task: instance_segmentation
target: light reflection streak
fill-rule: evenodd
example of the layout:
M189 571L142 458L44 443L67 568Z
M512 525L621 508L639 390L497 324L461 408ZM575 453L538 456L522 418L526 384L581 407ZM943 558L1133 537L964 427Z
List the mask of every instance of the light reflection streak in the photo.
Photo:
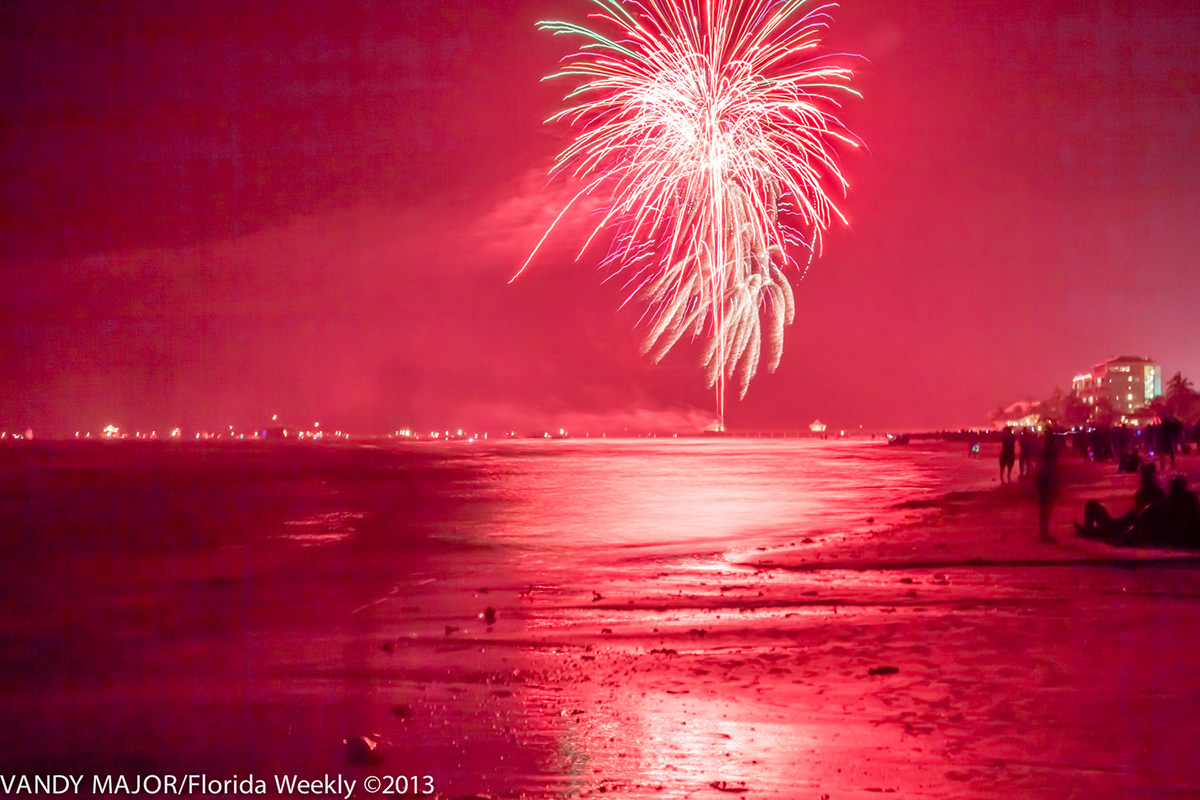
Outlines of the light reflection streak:
M696 680L675 692L651 689L642 692L637 684L623 687L618 703L611 689L601 686L581 692L575 700L583 714L565 717L557 732L559 747L554 772L575 778L568 781L580 790L604 790L667 797L683 797L697 791L712 792L719 783L732 793L742 788L756 793L800 788L808 779L802 765L815 752L820 751L829 738L828 725L817 720L810 726L798 725L794 718L807 712L802 708L775 711L780 722L763 721L763 703L752 695L737 702Z
M867 526L865 508L880 520L890 506L934 490L942 476L905 458L881 458L881 444L862 442L821 442L801 440L745 443L705 440L576 442L538 444L540 458L522 458L527 449L517 444L495 448L477 463L499 487L498 494L506 502L489 521L489 538L498 538L522 550L530 568L560 569L570 559L690 558L695 570L710 570L745 551L747 545L784 544L811 532L862 529ZM672 568L689 569L687 560L675 560Z
M865 442L676 440L541 443L535 451L514 442L482 453L477 462L501 500L489 515L487 536L512 546L515 570L550 586L594 588L601 599L536 591L537 601L523 609L522 634L565 649L560 662L580 665L580 680L560 682L562 694L533 693L522 698L529 717L551 720L547 732L554 747L539 785L549 780L564 794L623 792L636 796L681 797L700 792L721 796L713 784L771 794L817 787L799 764L837 760L836 736L871 741L871 733L843 731L846 719L807 705L814 690L777 675L759 685L757 676L786 666L769 661L776 646L795 659L833 618L846 622L882 616L877 607L838 607L836 600L863 587L865 603L882 594L876 577L846 574L774 578L737 563L823 531L825 543L852 539L905 515L891 506L944 488L946 475L962 466L962 458L917 460L882 445ZM789 595L800 596L796 581L820 586L820 597L770 607L773 584L790 582ZM755 664L724 676L708 663L715 658ZM722 593L721 586L753 584L754 593ZM594 642L596 649L578 653L579 642ZM776 697L760 693L770 684Z

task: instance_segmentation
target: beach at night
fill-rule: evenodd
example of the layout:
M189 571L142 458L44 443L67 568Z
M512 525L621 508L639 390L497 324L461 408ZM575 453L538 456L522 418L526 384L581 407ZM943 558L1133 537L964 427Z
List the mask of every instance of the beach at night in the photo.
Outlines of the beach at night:
M893 797L1016 800L1200 798L1200 391L1200 4L1192 0L837 0L4 0L0 23L0 796L427 797L448 800L758 797L797 800Z
M1192 681L1200 660L1194 644L1200 559L1186 551L1117 548L1076 538L1070 522L1088 498L1128 504L1137 480L1108 466L1068 460L1051 543L1040 543L1029 482L999 486L992 458L970 460L958 443L728 439L272 446L109 442L9 447L4 467L4 729L0 737L5 772L136 776L204 774L213 780L282 777L355 779L400 777L440 797L714 797L726 793L776 797L1186 797L1200 789L1200 776L1186 744L1200 715ZM1193 455L1176 466L1195 479L1200 466Z

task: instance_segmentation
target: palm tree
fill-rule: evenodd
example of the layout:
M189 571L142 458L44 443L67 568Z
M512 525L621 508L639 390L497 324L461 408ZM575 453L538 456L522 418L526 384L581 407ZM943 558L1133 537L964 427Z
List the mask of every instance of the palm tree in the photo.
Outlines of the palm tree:
M1105 426L1115 424L1119 419L1119 415L1116 408L1109 397L1102 396L1097 398L1092 410L1092 420L1098 425Z
M1092 407L1086 403L1077 394L1073 393L1066 395L1062 405L1061 413L1063 422L1072 427L1086 425L1092 413Z
M1174 376L1168 380L1165 397L1169 400L1179 396L1183 396L1195 394L1194 385L1192 381L1186 377L1182 376L1181 372L1176 372Z
M1164 395L1165 406L1172 416L1189 422L1200 417L1200 396L1196 392L1192 381L1182 376L1181 372L1177 372L1167 383L1166 391Z
M989 415L990 421L996 426L1006 419L1006 408L1002 405L998 405Z

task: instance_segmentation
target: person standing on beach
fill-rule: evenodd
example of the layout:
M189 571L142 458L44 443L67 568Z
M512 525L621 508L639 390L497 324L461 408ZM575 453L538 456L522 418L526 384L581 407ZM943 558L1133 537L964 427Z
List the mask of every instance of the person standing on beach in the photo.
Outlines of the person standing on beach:
M1171 466L1175 467L1175 456L1178 442L1182 441L1183 424L1170 415L1164 414L1159 427L1159 445L1160 469L1165 469L1167 457L1169 457Z
M1034 435L1029 429L1023 428L1020 433L1019 438L1019 476L1024 479L1031 471L1031 464L1033 456L1034 444Z
M1011 474L1015 461L1016 436L1013 434L1011 426L1005 426L1002 436L1001 442L1000 459L1000 478L1002 485L1005 481L1007 472L1007 481L1011 483L1012 479Z
M1040 467L1035 478L1038 501L1039 539L1044 542L1054 541L1049 532L1050 519L1053 506L1057 499L1059 488L1059 481L1057 461L1057 451L1052 424L1047 421L1045 429L1045 435Z

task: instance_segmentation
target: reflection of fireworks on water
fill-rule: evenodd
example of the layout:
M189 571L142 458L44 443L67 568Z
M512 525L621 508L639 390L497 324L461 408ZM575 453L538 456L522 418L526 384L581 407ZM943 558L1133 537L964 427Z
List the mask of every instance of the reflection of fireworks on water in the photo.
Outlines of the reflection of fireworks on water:
M574 77L582 81L567 97L574 104L551 119L569 121L579 133L561 154L554 173L571 172L584 186L571 202L600 190L611 196L590 239L610 224L616 235L605 265L626 275L634 297L647 302L649 331L642 349L657 361L683 336L709 336L703 359L723 419L723 383L737 375L743 396L765 350L769 371L777 367L782 351L783 328L794 319L794 299L784 268L796 266L795 250L806 268L833 216L844 219L825 191L826 182L846 189L830 142L856 143L834 115L833 92L849 90L850 70L817 60L818 33L827 25L829 4L801 13L806 0L591 0L600 9L591 15L610 35L568 22L542 22L540 28L587 40L554 77Z

